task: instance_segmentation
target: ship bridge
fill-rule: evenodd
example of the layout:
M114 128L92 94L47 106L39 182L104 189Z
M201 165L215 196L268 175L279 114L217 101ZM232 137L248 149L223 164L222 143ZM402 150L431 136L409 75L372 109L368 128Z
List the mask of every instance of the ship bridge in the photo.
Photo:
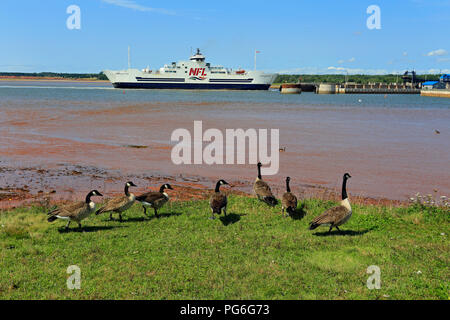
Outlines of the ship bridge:
M197 53L194 55L190 57L191 62L192 61L196 61L201 62L205 61L205 56L200 53L200 49L198 47L197 49Z

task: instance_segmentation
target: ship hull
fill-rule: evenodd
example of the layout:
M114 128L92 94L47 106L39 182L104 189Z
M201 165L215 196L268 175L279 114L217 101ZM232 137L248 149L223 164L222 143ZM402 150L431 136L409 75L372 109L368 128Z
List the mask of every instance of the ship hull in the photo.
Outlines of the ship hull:
M164 89L199 90L268 90L271 84L254 84L226 83L222 84L218 83L213 84L209 83L147 83L125 82L118 82L112 83L114 88L131 89Z

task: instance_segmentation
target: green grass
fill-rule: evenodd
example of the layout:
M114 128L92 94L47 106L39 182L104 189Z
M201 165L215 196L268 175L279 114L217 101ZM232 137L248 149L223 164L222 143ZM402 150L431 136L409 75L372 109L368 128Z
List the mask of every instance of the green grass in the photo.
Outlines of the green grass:
M68 232L63 231L64 221L47 223L44 208L23 208L0 212L0 299L449 299L450 260L449 255L450 214L448 209L426 208L418 205L407 208L391 208L376 206L353 206L353 218L341 228L341 234L334 230L329 236L326 229L307 230L309 220L334 203L317 200L304 201L306 215L299 214L294 218L282 218L279 207L270 208L252 198L231 196L229 200L228 218L210 220L208 201L170 202L161 211L163 217L144 220L141 207L136 205L126 213L124 222L108 222L108 215L92 216L84 222L84 232L79 232L76 227ZM78 265L81 270L81 290L67 290L66 283L68 276L66 270L69 265ZM369 290L366 285L368 275L366 270L371 264L381 267L381 290Z

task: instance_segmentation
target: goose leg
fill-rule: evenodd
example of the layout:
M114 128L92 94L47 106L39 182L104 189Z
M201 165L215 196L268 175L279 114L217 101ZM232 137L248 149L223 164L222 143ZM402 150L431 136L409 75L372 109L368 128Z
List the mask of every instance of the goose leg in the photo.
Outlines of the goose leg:
M335 226L336 229L340 232L342 231L337 227L339 226Z
M222 210L224 211L224 215L227 216L227 212L226 209L227 211L226 207Z
M328 232L329 233L331 233L333 226L330 226L330 228Z
M69 224L70 226L71 221L69 220L65 227L65 230L68 230L69 228Z
M213 209L211 209L212 213L211 217L208 219L214 220L215 218Z
M154 212L156 217L159 218L159 216L157 212L157 210L158 209L154 208Z
M81 223L79 221L78 224L79 230L83 229L82 228Z
M122 222L123 222L122 216L119 212L119 221Z
M147 211L145 206L143 206L144 211L144 215L147 217L148 217L147 212L145 211Z
M110 219L108 220L113 221L114 220L112 215L112 211L110 214Z

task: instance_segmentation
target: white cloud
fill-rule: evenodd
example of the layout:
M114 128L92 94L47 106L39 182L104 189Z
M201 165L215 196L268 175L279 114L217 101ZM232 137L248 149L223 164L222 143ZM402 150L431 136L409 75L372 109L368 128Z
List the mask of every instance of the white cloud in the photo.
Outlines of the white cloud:
M353 62L357 60L353 57L347 60L343 60L345 59L338 60L338 63L341 64L345 63L346 62L352 63Z
M122 7L139 11L144 12L152 12L170 15L174 15L175 13L171 11L165 9L155 8L144 6L137 4L135 1L131 0L100 0L103 2L114 5Z
M404 56L408 56L408 51L407 53L406 51L401 54Z
M443 56L448 54L448 52L446 50L442 49L437 49L439 50L435 50L430 52L425 55L427 56Z

